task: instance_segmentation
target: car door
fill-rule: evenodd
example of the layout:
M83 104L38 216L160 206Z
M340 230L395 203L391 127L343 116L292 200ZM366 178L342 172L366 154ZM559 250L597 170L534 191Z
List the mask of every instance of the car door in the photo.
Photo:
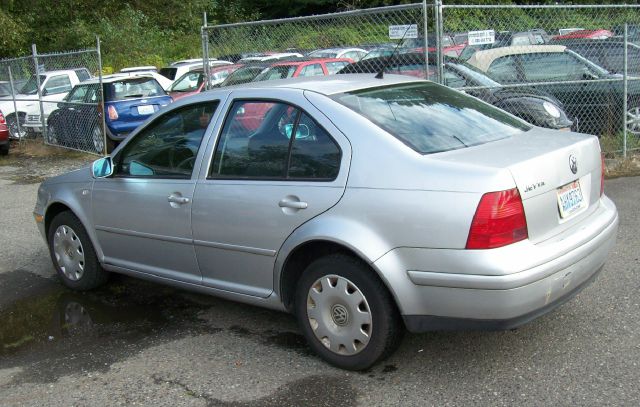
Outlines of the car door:
M156 118L126 143L114 157L114 176L96 180L93 187L92 198L94 224L99 242L103 250L105 263L122 268L193 283L199 283L201 278L192 243L191 222L191 209L196 179L194 169L202 153L200 146L207 127L218 106L217 100L187 105L173 109Z
M220 126L217 144L210 147L210 166L202 169L201 179L196 188L192 216L195 249L205 285L225 290L254 296L267 297L273 290L276 254L288 236L299 226L330 208L340 200L346 184L350 155L350 146L347 140L324 115L306 100L301 91L286 89L270 89L270 96L279 99L264 100L258 99L262 94L247 90L234 92L232 100L228 103L226 116ZM245 126L242 115L251 112L257 126Z
M618 108L616 100L617 95L611 82L600 82L598 74L582 60L576 57L574 53L562 52L554 52L552 53L538 53L524 54L520 56L524 81L530 83L551 82L547 84L539 84L531 87L550 93L563 103L566 111L574 118L578 120L577 126L579 131L598 134L604 125L613 117L614 111Z

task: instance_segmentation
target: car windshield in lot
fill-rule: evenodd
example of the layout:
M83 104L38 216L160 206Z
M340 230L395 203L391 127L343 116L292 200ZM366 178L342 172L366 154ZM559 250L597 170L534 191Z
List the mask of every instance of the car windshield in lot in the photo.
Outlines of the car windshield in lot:
M35 75L32 75L31 77L25 84L20 91L21 94L32 95L36 94L38 91L37 83L37 79ZM40 75L40 83L42 84L46 80L46 76L44 75Z
M126 79L108 84L106 92L106 100L110 101L114 101L148 97L161 96L167 95L155 79L151 78L133 78L131 79Z
M530 129L529 125L502 111L473 98L440 85L425 82L421 83L401 84L353 91L332 96L335 100L365 117L421 154L428 154L474 146L502 139Z

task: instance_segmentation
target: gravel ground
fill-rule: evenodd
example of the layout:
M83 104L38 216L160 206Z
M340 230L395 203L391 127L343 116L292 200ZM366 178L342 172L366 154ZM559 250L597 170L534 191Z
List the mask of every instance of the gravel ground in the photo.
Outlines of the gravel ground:
M408 335L394 356L366 372L357 373L335 370L310 353L291 316L118 276L102 289L88 293L72 293L61 286L55 277L48 255L31 216L39 178L86 163L94 157L78 156L68 160L35 157L30 163L0 162L0 204L3 208L0 223L3 238L0 279L0 404L4 406L94 406L98 405L213 406L520 405L640 405L640 271L638 231L640 227L640 177L607 180L606 193L617 203L621 218L618 242L602 274L590 287L556 311L513 331L498 332L467 332Z

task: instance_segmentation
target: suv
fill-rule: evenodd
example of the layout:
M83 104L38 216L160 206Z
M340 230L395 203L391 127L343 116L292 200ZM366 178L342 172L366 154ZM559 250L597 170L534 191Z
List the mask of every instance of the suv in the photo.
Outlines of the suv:
M107 150L110 151L132 131L136 128L150 116L173 101L153 77L144 75L134 76L127 76L115 74L103 77L104 106L106 113ZM94 151L100 153L104 152L104 141L99 100L99 81L94 79L75 86L63 102L58 104L58 109L52 112L48 120L49 140L59 145ZM86 146L87 134L91 135L91 144Z
M42 122L40 116L40 105L38 99L37 77L33 74L16 95L16 110L11 99L0 100L0 109L4 112L9 130L13 138L19 138L25 135L26 131L38 133L42 133ZM76 85L91 78L89 71L85 68L77 68L79 69L62 70L45 72L40 74L40 89L42 96L42 104L45 116L45 120L56 107L56 102L62 101L71 89ZM18 133L18 123L23 127Z

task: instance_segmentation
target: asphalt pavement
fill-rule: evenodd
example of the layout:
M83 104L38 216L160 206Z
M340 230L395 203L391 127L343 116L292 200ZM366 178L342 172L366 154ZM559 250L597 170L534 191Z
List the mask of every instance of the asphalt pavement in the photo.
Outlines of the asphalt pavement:
M515 330L499 332L456 332L407 335L397 353L364 373L345 372L329 366L311 353L290 315L182 291L117 275L104 288L90 293L74 293L62 287L55 276L45 245L37 231L31 215L39 181L13 177L11 168L0 166L0 350L0 406L110 406L115 405L186 406L361 406L394 405L410 406L481 405L537 406L548 405L640 405L640 216L640 177L607 180L605 190L617 205L621 218L618 241L602 273L593 284L559 309Z

